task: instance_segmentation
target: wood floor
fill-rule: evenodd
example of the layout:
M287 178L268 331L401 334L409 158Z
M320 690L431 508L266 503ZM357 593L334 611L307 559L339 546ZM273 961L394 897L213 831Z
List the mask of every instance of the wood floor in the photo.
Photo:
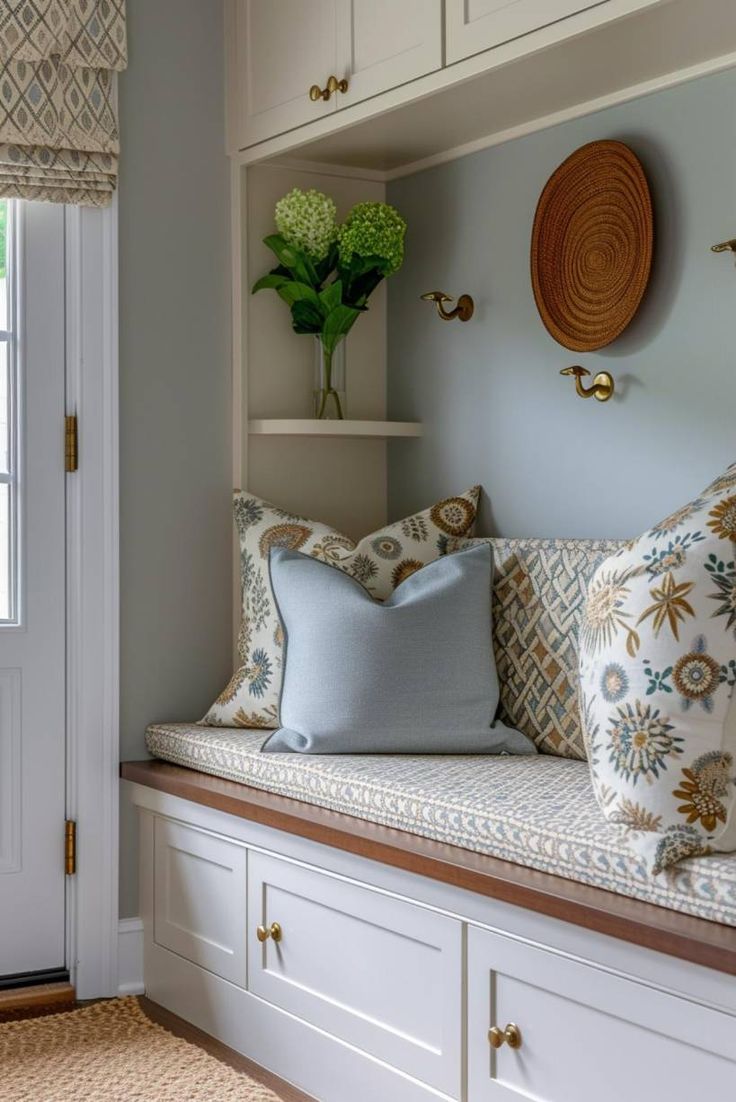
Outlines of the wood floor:
M245 1073L269 1088L284 1102L317 1102L312 1098L249 1060L232 1049L211 1037L189 1023L142 995L139 999L141 1007L149 1018L163 1026L172 1033L204 1049L213 1056L237 1070Z

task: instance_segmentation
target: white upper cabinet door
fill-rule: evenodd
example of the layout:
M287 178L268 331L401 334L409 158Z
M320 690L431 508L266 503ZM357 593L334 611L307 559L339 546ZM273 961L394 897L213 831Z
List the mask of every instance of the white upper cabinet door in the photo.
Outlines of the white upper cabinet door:
M245 148L334 112L337 93L328 99L310 99L310 89L314 84L324 89L337 67L336 33L338 0L237 0L235 12L237 45L236 54L236 79L230 83L237 91L237 129L239 148Z
M442 67L442 0L394 0L338 0L338 54L340 71L337 76L349 80L346 93L337 93L337 109L343 108L421 77Z
M605 5L608 0L446 0L446 34L447 64L451 64L539 29L587 9Z

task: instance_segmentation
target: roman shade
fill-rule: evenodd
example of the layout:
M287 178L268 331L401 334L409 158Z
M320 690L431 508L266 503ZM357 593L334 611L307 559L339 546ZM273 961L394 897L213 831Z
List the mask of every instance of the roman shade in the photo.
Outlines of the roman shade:
M110 203L117 179L119 138L113 74L127 67L125 0L6 0L0 7L0 197L100 206Z

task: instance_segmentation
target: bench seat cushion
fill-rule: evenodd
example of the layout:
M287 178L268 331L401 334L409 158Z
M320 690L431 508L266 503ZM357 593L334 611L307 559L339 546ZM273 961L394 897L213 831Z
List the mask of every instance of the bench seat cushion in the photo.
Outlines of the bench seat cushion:
M587 762L550 756L518 757L372 755L314 756L259 753L266 733L258 731L177 724L156 724L147 729L147 744L151 755L180 765L340 812L609 890L709 920L736 926L736 854L691 858L655 876L646 873L643 861L627 847L622 828L604 819L595 799Z

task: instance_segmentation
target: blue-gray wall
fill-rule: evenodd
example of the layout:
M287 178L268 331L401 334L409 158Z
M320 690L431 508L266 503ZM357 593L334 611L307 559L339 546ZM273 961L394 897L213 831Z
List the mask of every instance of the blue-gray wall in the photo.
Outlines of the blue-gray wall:
M120 79L121 157L120 208L121 754L123 759L145 757L144 727L153 720L193 719L202 715L231 673L231 394L229 276L229 168L224 145L224 81L222 4L195 0L127 0L130 66ZM137 914L136 820L124 802L121 829L121 915Z
M393 519L478 481L485 489L482 530L505 535L618 536L635 534L686 500L736 457L736 271L730 255L712 255L709 245L736 235L736 71L702 79L481 152L391 184L388 197L408 219L407 260L389 288L389 417L424 421L424 439L390 444L389 507ZM537 199L549 175L577 146L606 137L626 141L643 161L653 191L656 236L653 278L639 314L620 339L597 354L572 353L553 342L536 312L529 276L530 236ZM559 377L560 368L577 363L614 374L618 394L607 405L575 397L573 381ZM441 322L419 295L430 289L472 293L477 315L467 324Z

